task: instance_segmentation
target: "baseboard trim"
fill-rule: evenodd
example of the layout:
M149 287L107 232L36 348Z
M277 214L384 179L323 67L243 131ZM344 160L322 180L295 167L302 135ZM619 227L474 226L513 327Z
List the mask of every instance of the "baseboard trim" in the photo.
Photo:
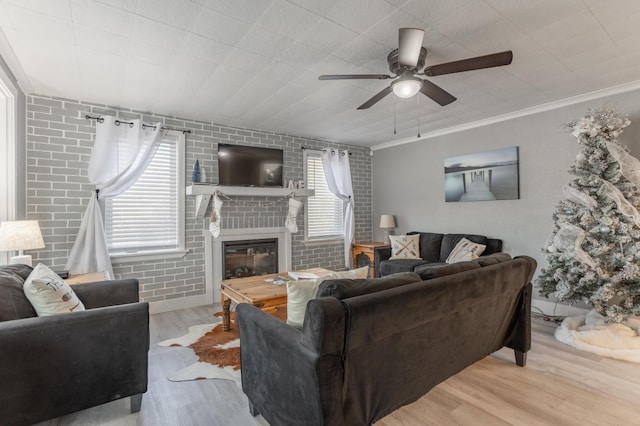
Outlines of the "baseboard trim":
M589 311L589 309L581 308L560 303L549 301L549 300L533 298L532 301L532 310L534 313L538 312L536 308L540 309L544 314L552 316L569 316L586 315Z

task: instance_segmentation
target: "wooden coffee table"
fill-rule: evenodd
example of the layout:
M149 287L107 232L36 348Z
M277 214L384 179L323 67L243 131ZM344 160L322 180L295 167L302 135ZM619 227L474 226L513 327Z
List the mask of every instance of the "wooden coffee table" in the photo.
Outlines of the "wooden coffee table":
M266 311L274 310L279 306L287 305L287 290L285 284L275 284L266 282L265 279L274 278L280 276L288 278L288 273L280 273L240 278L226 279L221 282L221 300L223 312L223 330L226 331L230 330L230 310L231 302L240 303L248 303ZM332 271L322 268L311 268L303 271L313 273L319 276L331 273Z

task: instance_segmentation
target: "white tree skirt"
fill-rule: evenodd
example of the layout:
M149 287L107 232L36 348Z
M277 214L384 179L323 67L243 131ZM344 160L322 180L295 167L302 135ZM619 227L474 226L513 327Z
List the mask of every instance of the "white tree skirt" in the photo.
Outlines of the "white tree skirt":
M606 324L603 317L593 309L586 315L581 315L573 317L567 317L555 331L554 335L557 340L578 349L596 354L605 357L632 362L640 363L640 318L631 318L626 323Z

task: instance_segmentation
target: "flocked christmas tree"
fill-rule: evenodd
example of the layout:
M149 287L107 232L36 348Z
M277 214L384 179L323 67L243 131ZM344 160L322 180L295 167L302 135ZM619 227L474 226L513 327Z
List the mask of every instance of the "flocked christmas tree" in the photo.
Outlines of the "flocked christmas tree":
M573 303L580 301L585 302L603 316L607 322L623 322L629 315L640 315L640 161L628 153L628 149L619 143L618 138L630 121L611 107L606 106L597 110L590 110L584 118L567 124L572 136L577 138L580 149L570 173L574 176L563 190L565 198L558 205L553 215L554 230L544 250L547 256L548 267L542 270L537 282L541 294L545 296L554 295L558 300Z

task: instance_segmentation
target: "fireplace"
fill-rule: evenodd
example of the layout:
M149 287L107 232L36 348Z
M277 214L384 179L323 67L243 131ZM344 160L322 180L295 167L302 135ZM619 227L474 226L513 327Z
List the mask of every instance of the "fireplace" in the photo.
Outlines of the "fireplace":
M270 238L268 239L258 239L246 240L226 241L222 243L222 269L224 273L223 279L237 278L244 277L277 273L278 271L278 238Z
M222 229L218 238L213 238L208 229L202 231L205 238L205 274L207 285L205 300L209 303L213 303L220 302L220 282L225 279L225 269L222 264L224 251L223 244L236 241L257 240L273 239L277 241L277 246L275 250L276 256L274 260L276 267L275 273L290 271L292 262L291 243L291 233L284 227L269 227L267 228L248 228Z

